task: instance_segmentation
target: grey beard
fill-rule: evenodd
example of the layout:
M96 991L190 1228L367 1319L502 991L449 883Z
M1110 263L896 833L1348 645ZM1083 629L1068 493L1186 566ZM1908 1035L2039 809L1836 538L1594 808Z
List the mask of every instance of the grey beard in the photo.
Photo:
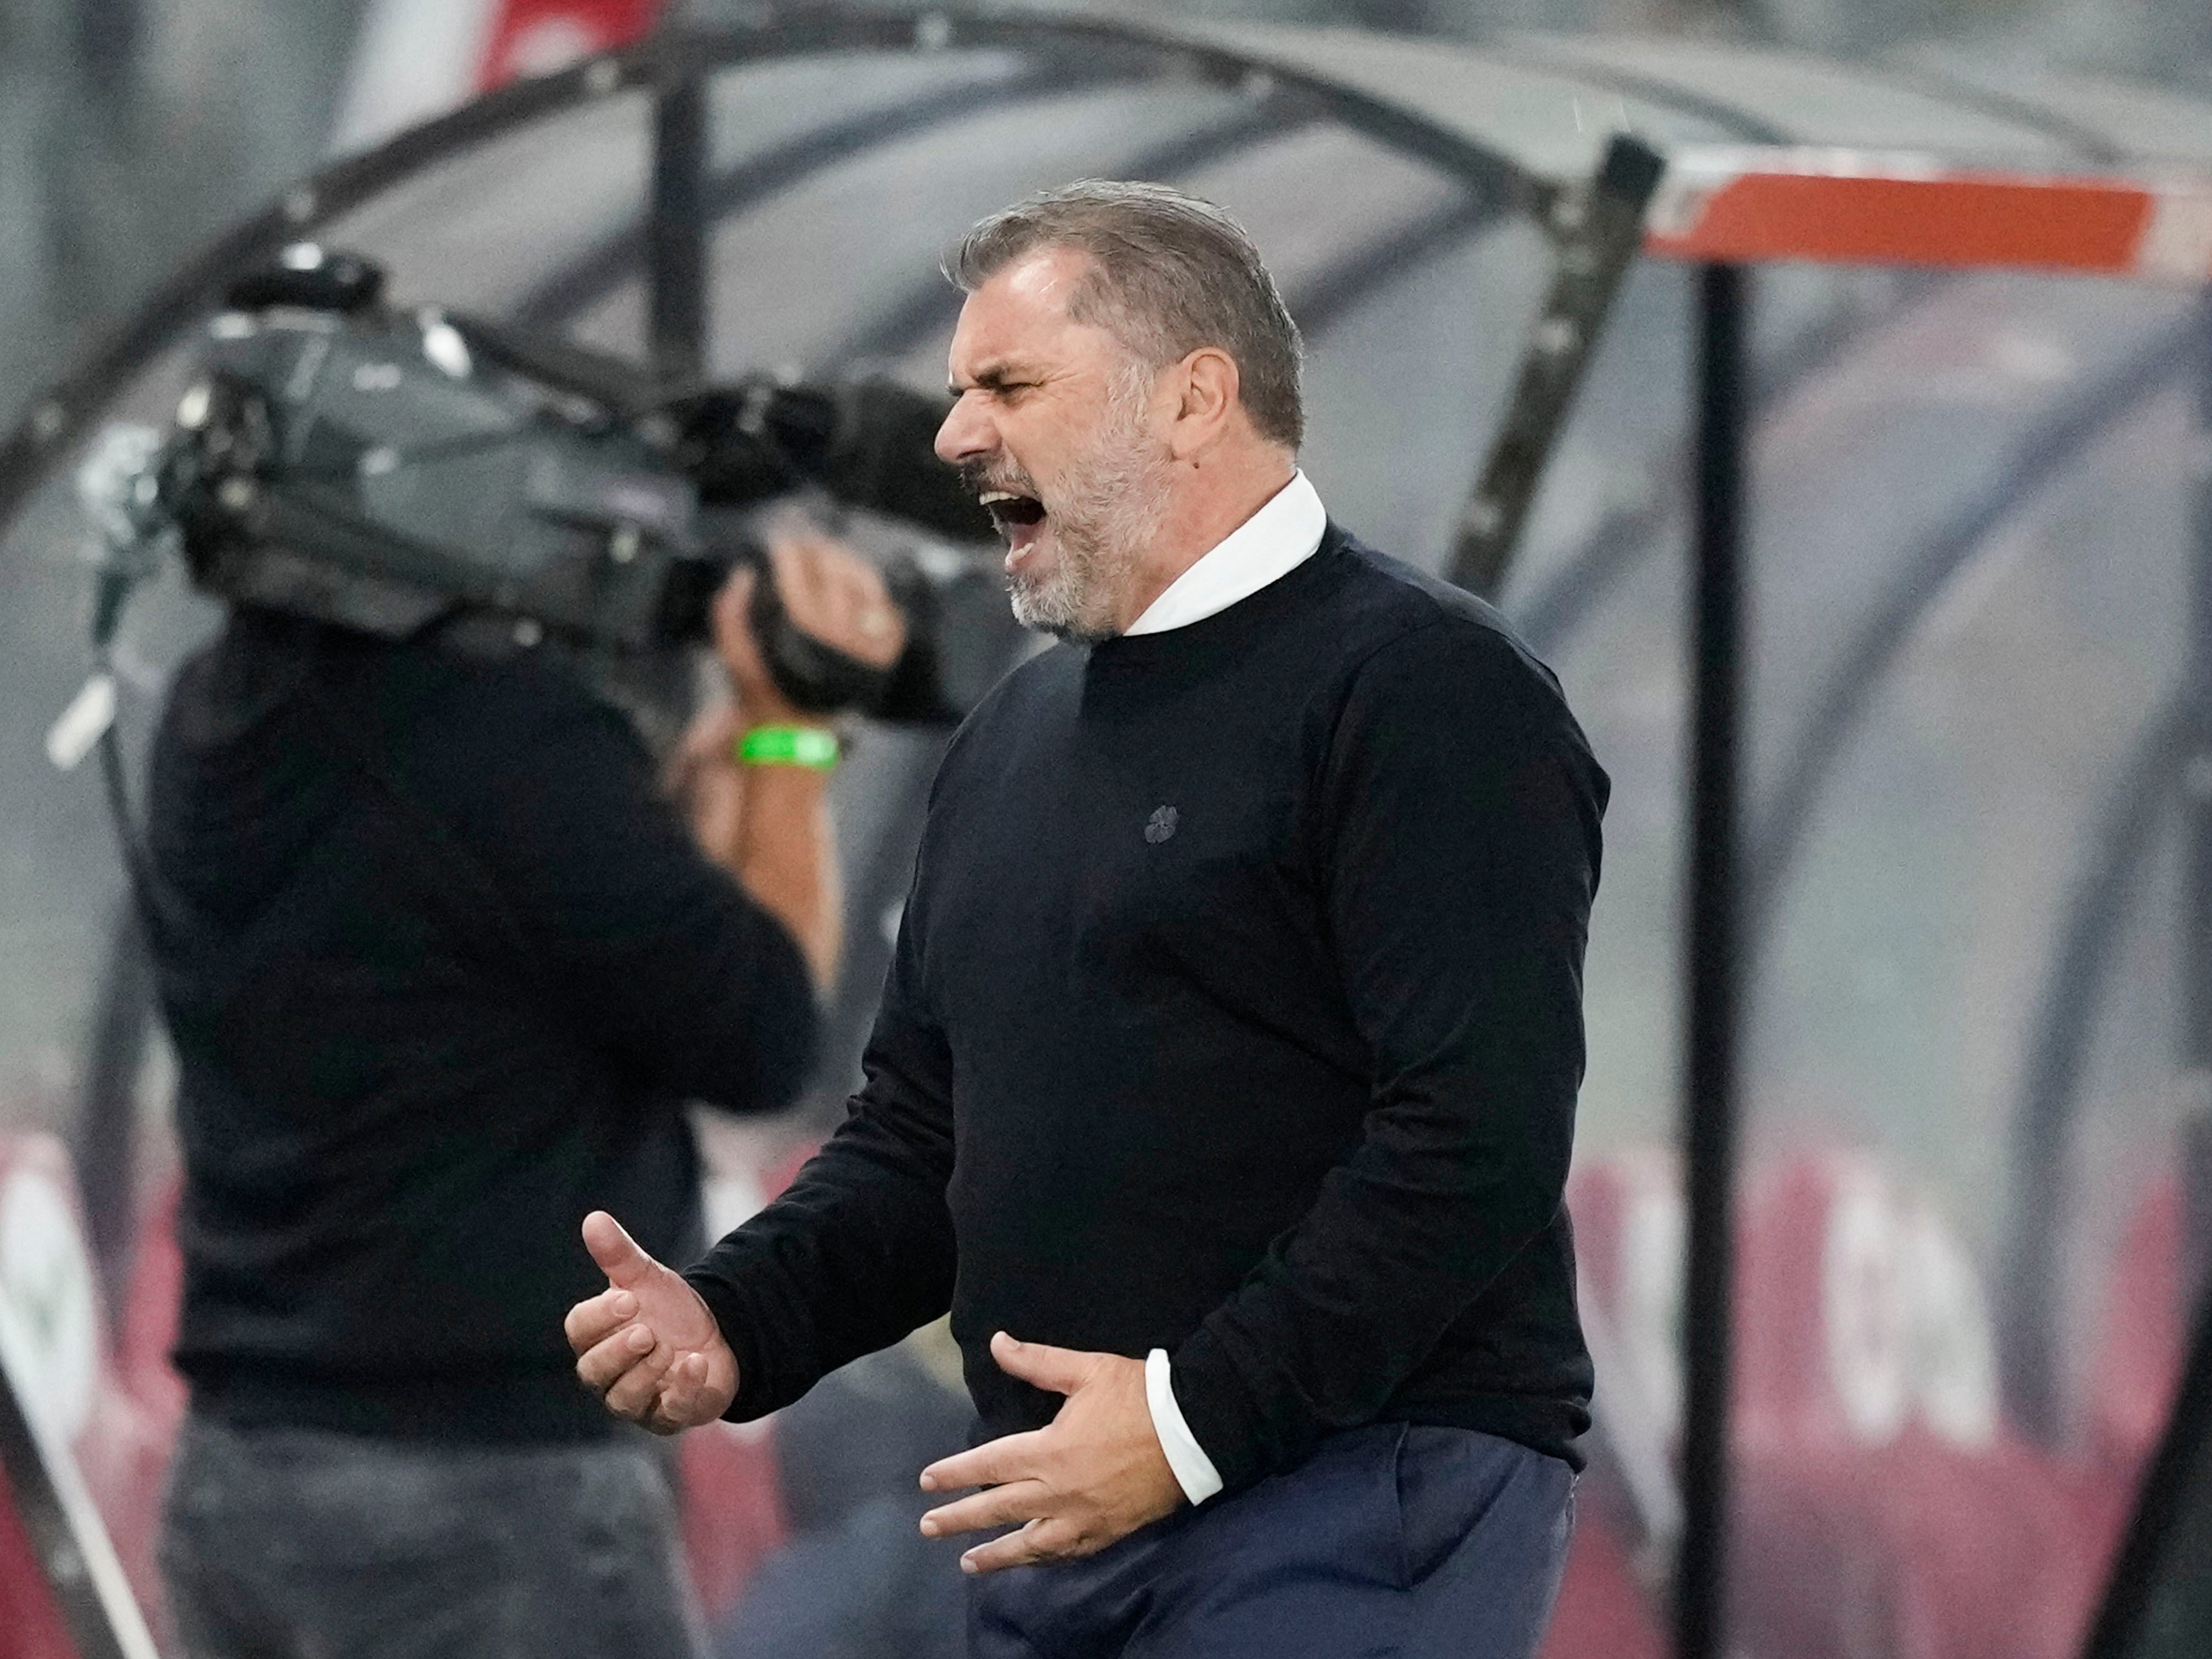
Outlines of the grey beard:
M1165 512L1165 464L1149 453L1141 421L1142 380L1133 380L1124 407L1127 419L1112 447L1085 475L1073 482L1051 521L1059 554L1051 571L1036 576L1010 575L1007 585L1015 618L1022 626L1076 643L1095 643L1119 634L1116 615L1144 552L1158 535Z
M1110 561L1094 547L1077 545L1063 541L1054 568L1042 576L1012 575L1007 580L1013 616L1021 626L1074 643L1095 643L1117 635L1115 601L1136 560L1133 549Z

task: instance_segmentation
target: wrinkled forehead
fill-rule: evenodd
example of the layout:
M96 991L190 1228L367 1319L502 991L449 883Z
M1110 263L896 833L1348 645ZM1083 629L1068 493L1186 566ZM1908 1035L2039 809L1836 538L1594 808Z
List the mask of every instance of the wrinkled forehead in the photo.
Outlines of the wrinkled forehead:
M1027 368L1083 361L1112 350L1115 343L1104 330L1073 319L1070 302L1092 268L1090 256L1077 249L1042 248L1009 262L965 298L948 359L954 383L973 382L995 368L1018 365Z

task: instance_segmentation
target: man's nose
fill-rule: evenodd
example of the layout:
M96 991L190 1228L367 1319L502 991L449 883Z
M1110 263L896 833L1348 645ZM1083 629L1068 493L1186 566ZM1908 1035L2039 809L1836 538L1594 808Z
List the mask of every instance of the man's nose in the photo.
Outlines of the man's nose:
M934 448L939 459L956 466L963 461L988 453L996 447L995 433L988 417L978 406L980 400L971 392L959 395L936 435Z

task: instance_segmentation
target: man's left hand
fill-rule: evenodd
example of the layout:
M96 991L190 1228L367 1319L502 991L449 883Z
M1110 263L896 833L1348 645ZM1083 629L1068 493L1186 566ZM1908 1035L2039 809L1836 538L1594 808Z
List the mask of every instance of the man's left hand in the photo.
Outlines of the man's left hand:
M928 1511L920 1522L924 1534L933 1537L1019 1522L1019 1529L969 1550L961 1559L963 1570L978 1573L1011 1566L1072 1560L1100 1550L1176 1509L1184 1498L1158 1440L1149 1412L1143 1362L1120 1355L1079 1352L1018 1341L1002 1332L992 1338L992 1356L1007 1374L1067 1397L1052 1423L1042 1430L1007 1436L929 1466L920 1476L922 1490L936 1492L981 1486L988 1489Z

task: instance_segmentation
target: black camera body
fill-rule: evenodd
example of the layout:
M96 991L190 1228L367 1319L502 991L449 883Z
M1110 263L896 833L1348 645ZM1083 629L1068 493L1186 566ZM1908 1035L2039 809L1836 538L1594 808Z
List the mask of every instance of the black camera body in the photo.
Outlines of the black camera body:
M745 531L741 508L802 487L910 523L947 543L979 543L991 536L988 519L930 447L944 409L935 399L883 380L823 387L784 385L765 377L676 396L631 364L429 308L403 312L381 303L382 274L367 261L303 247L237 284L210 330L202 375L181 401L174 428L117 504L147 538L173 527L196 585L213 595L399 640L457 621L506 629L524 648L553 639L601 657L654 653L705 639L710 600L734 564L765 559ZM979 573L941 556L888 560L885 581L908 620L908 653L889 670L874 669L796 629L763 580L753 618L780 685L803 708L935 721L963 713L944 688L941 588Z
M206 356L206 379L187 393L160 476L195 582L210 592L395 639L413 636L435 620L460 613L501 615L588 646L643 651L678 636L679 596L713 574L678 576L679 566L702 562L696 486L633 426L592 404L478 362L462 330L437 313L342 315L282 307L217 319Z

